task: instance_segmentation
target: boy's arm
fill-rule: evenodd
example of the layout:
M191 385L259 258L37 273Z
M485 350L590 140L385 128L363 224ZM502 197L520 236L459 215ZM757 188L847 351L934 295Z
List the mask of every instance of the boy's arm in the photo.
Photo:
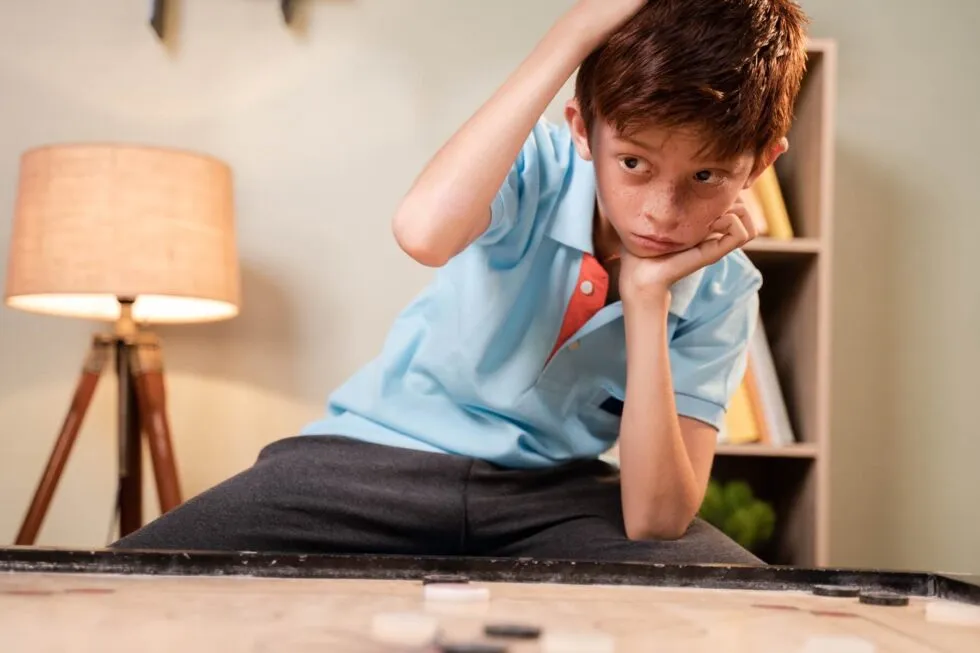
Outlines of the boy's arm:
M682 536L701 507L713 460L717 430L713 426L678 414L668 338L668 313L671 301L670 287L679 279L718 260L755 237L754 225L742 206L737 205L717 223L724 236L687 251L661 258L639 259L623 253L620 287L623 299L627 357L627 380L619 443L623 512L627 535L632 539L676 539ZM745 324L758 305L750 300L744 305L732 305L709 319L696 331L703 334L684 356L705 356L705 361L693 360L690 365L705 363L707 374L723 376L720 382L724 387L745 347L745 337L730 343L721 334L732 324ZM745 277L752 285L731 289L742 297L754 287L753 277Z
M712 465L716 435L714 428L702 422L678 415L671 378L667 326L670 293L666 292L658 302L636 306L624 305L627 347L627 382L619 445L624 520L627 534L633 540L676 539L682 536L700 507Z
M435 155L417 179L395 213L392 225L394 235L401 248L422 264L439 267L469 245L489 227L492 202L535 124L564 84L581 62L617 28L635 14L648 0L579 0L551 29L519 67L496 92L455 134Z

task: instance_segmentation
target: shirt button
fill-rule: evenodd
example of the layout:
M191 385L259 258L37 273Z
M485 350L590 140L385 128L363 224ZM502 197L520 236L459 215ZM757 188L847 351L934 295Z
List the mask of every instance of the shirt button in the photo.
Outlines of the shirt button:
M579 341L574 341L569 345L569 349L573 351L578 350L581 346Z
M594 291L594 284L590 281L586 280L581 283L580 289L583 294L587 296L591 296Z

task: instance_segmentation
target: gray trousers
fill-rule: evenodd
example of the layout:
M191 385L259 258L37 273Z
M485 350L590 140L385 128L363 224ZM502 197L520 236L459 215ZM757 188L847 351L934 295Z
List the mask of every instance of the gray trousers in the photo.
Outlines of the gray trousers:
M710 563L760 565L761 561L702 520L695 520L684 537L674 541L630 541L624 533L618 470L602 461L583 461L543 470L511 470L468 458L381 446L338 437L299 436L265 446L253 466L189 500L112 545L116 549L169 549L306 553L521 557L591 561L638 561L662 563Z

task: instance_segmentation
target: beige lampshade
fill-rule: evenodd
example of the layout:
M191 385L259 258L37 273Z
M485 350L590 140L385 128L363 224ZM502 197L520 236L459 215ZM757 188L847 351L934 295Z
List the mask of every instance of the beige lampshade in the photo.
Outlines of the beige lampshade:
M228 165L212 157L174 149L133 145L71 144L35 148L22 154L9 253L5 293L7 306L33 312L112 321L120 315L119 298L134 298L133 317L137 322L180 323L215 321L236 316L240 306L240 280L234 221L232 175Z

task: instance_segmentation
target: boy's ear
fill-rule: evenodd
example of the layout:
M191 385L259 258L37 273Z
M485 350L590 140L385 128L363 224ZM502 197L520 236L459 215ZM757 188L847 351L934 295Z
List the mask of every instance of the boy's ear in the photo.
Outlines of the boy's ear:
M744 186L746 189L753 185L760 175L768 168L783 154L788 151L789 145L788 139L783 137L774 144L767 148L761 156L756 161L755 165Z
M566 103L565 110L565 118L570 128L570 132L575 146L579 156L585 160L592 160L592 155L589 140L589 135L577 99L573 98Z

